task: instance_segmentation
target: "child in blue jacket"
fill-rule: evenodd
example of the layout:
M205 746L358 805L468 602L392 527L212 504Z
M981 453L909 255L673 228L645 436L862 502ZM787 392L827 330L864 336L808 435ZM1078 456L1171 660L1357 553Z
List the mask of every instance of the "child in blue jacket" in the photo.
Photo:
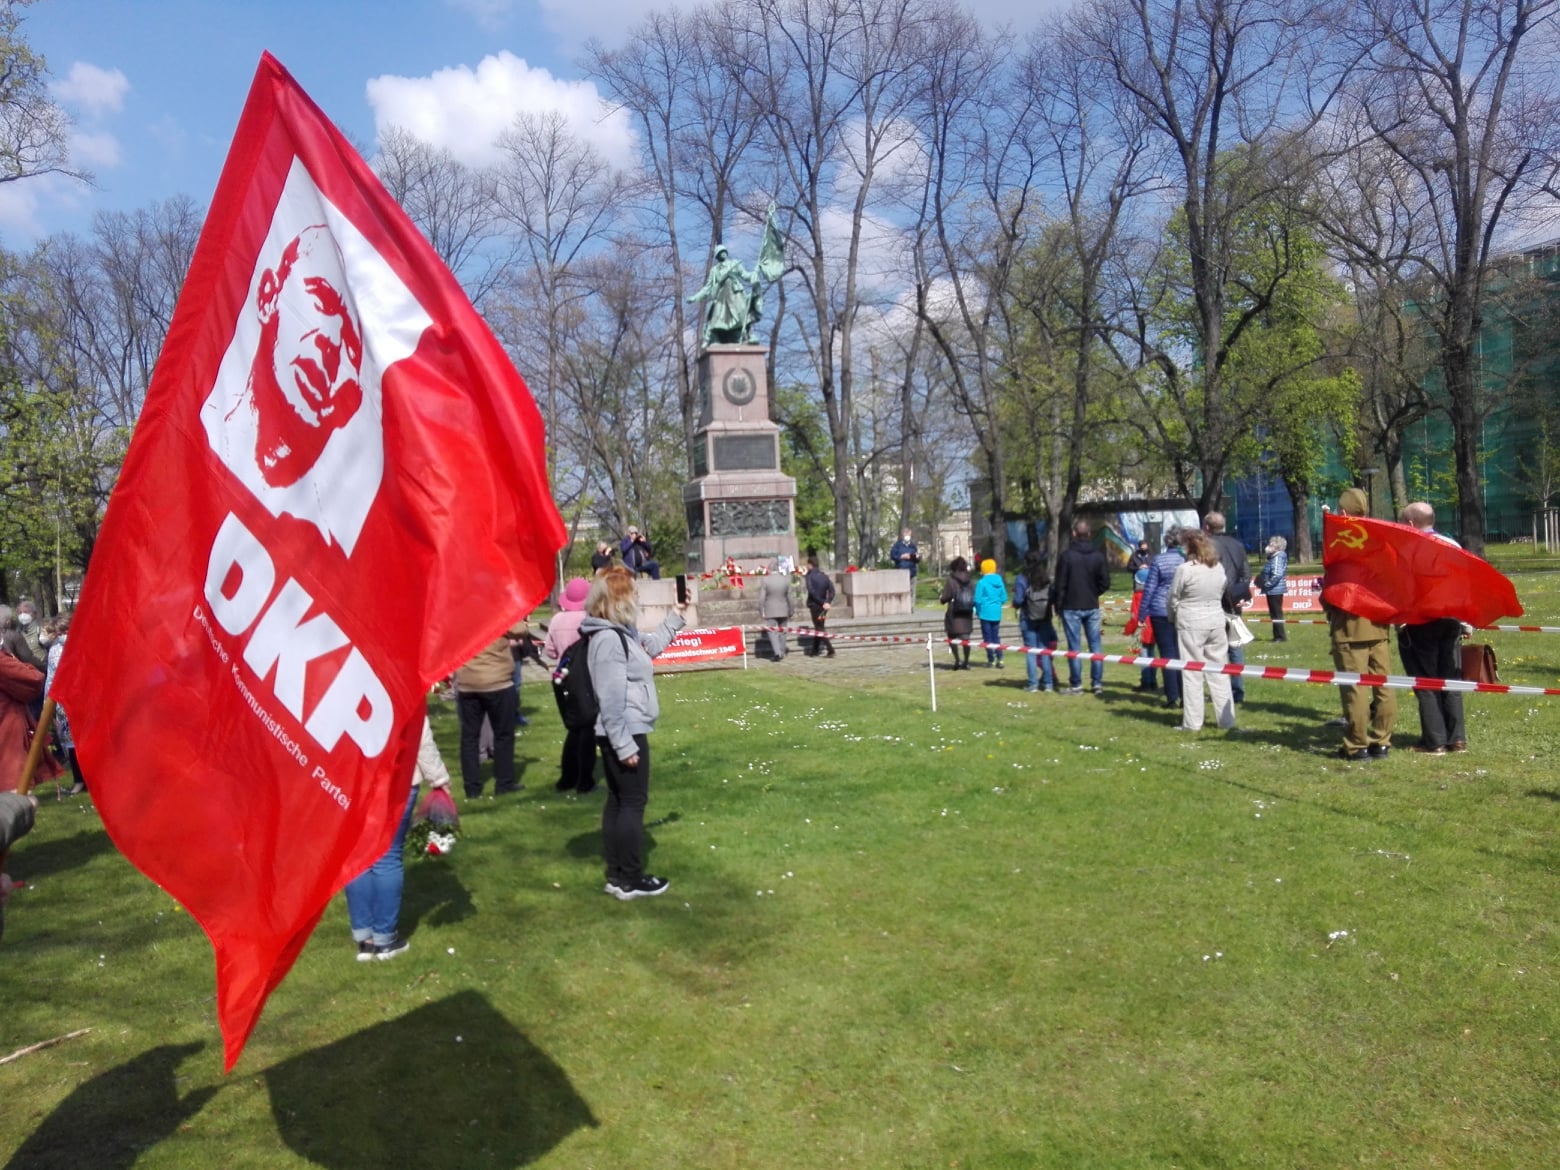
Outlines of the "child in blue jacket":
M980 563L982 575L976 585L974 595L976 614L980 620L988 667L995 666L999 668L1003 667L1003 652L1001 648L1001 617L1009 597L1007 588L994 560L987 558Z

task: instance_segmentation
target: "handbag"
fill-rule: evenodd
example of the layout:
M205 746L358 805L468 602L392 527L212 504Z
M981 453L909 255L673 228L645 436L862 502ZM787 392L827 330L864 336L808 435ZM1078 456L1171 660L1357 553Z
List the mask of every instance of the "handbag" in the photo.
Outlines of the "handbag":
M1484 643L1465 643L1461 648L1462 679L1482 683L1499 683L1496 654L1492 646Z
M1234 646L1243 646L1253 642L1256 637L1239 614L1227 614L1226 619L1226 630L1229 643Z

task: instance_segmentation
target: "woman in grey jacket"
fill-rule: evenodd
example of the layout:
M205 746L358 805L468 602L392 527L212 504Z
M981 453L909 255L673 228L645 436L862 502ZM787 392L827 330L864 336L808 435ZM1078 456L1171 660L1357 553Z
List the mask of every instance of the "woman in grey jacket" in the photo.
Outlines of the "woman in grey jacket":
M599 711L595 729L608 787L602 822L603 851L606 870L605 892L621 900L660 895L670 886L667 880L644 872L643 826L650 776L649 736L659 714L652 659L667 647L684 624L683 605L672 610L652 634L640 634L637 629L638 609L634 576L619 566L601 572L592 585L585 606L587 615L580 627L581 638L587 639L587 661Z

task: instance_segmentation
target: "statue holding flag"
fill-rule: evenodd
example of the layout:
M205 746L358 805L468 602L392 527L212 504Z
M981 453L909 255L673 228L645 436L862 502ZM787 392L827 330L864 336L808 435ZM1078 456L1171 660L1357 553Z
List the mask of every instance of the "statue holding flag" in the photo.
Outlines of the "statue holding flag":
M784 270L783 243L775 217L775 205L771 203L766 218L766 228L758 262L750 273L738 261L730 258L728 249L722 244L716 244L713 263L703 287L686 299L690 302L706 301L703 339L705 346L716 344L748 344L751 340L752 327L762 318L763 303L762 282L774 283Z

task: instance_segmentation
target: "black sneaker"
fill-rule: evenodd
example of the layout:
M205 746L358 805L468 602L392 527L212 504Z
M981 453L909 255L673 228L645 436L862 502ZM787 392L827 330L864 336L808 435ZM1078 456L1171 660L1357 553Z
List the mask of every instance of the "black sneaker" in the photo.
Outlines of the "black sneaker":
M659 896L669 888L669 880L647 874L637 879L616 884L608 883L607 891L620 900L630 900L638 898Z
M371 940L358 941L357 948L356 962L368 962L373 960L376 956L378 948Z
M409 944L407 940L396 934L389 943L377 945L374 956L376 960L386 961L395 958L408 950Z

